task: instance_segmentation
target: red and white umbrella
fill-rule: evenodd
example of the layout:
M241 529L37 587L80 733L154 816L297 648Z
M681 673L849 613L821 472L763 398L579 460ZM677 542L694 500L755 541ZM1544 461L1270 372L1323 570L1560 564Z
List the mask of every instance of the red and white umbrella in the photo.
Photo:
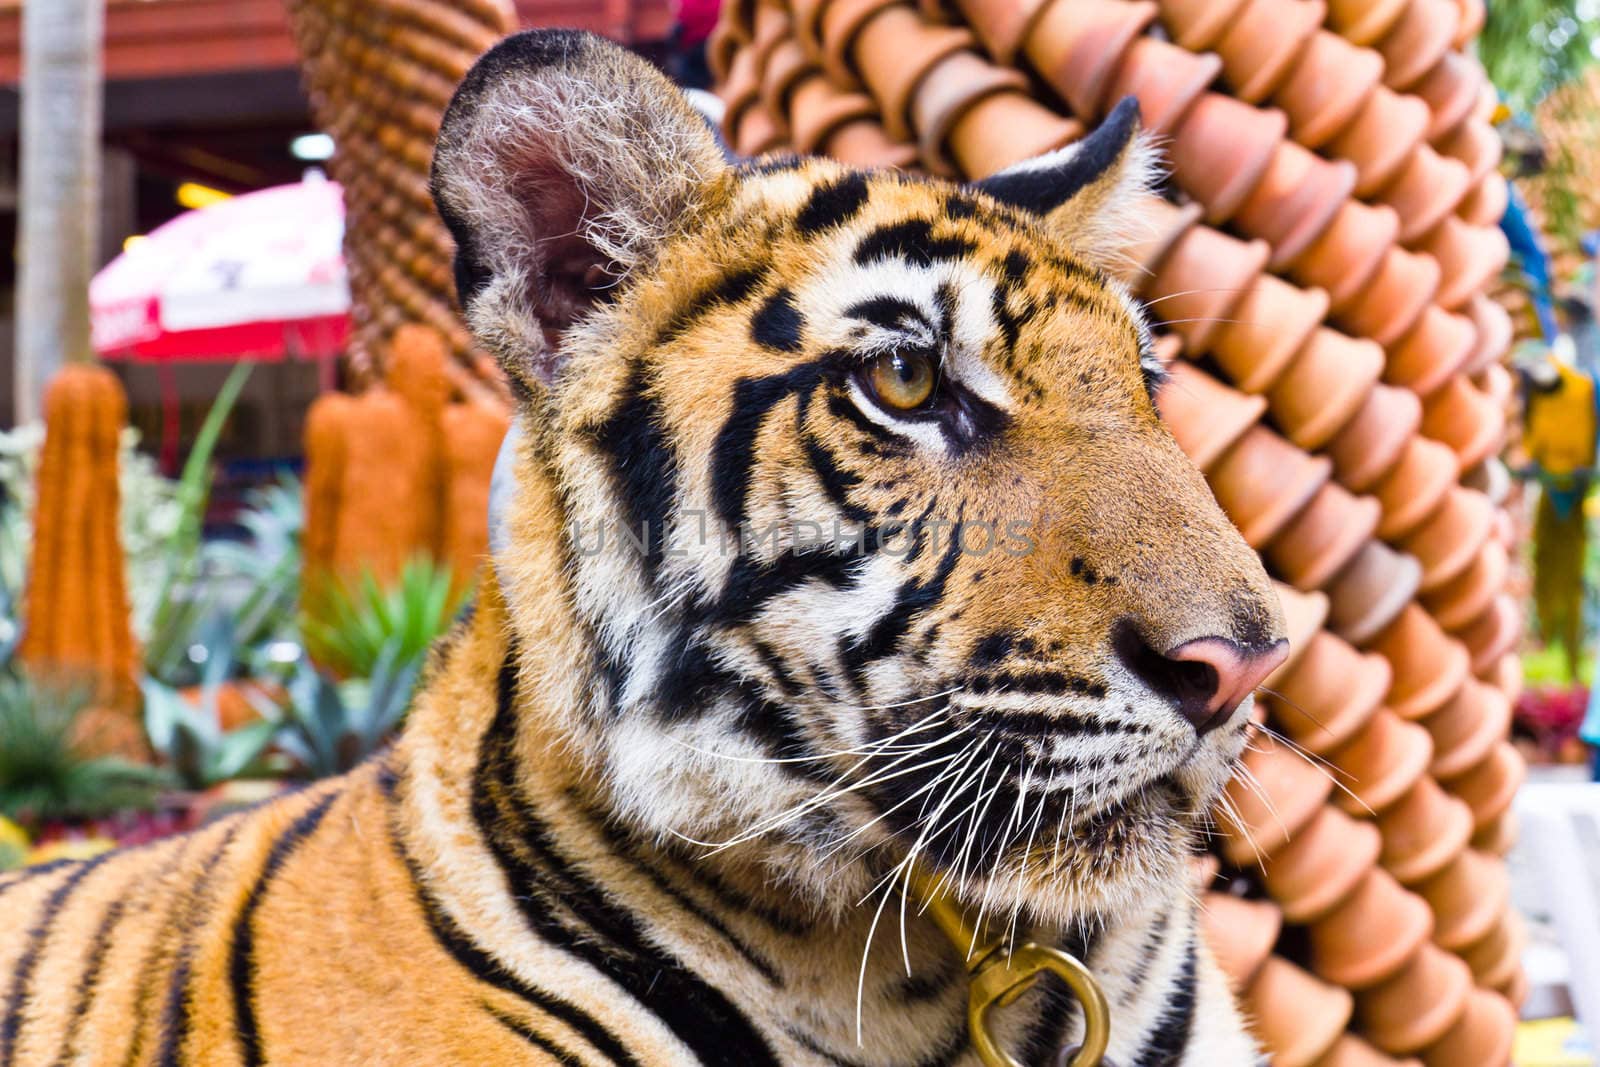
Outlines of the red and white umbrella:
M348 336L350 297L342 249L344 206L339 186L316 175L299 184L272 188L235 197L177 217L128 247L95 277L90 288L93 345L103 357L153 360L260 359L333 356L342 350Z

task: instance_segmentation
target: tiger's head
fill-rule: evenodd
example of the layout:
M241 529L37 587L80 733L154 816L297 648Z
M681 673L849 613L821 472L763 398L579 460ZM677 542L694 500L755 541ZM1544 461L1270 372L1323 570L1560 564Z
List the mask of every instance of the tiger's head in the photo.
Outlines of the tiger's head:
M1282 613L1265 572L1160 421L1152 398L1163 380L1142 310L1105 269L1127 240L1153 164L1128 102L1082 143L966 186L809 159L733 164L679 91L641 60L588 34L536 31L502 42L468 74L446 116L435 155L433 195L458 244L456 283L471 328L498 357L519 395L518 500L497 536L496 569L521 640L556 631L525 605L560 603L582 642L543 679L573 753L614 815L638 831L752 865L824 906L848 906L919 856L962 897L1052 920L1118 910L1173 879L1243 746L1252 690L1286 654Z

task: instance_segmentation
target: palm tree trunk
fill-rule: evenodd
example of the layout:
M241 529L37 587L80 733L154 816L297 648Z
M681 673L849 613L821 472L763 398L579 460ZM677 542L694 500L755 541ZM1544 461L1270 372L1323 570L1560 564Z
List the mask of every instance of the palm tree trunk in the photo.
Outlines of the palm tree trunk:
M21 193L19 213L15 397L18 424L38 419L44 389L62 363L92 360L87 290L95 265L98 226L99 148L102 120L102 57L104 0L31 0L23 4L23 67L21 113Z

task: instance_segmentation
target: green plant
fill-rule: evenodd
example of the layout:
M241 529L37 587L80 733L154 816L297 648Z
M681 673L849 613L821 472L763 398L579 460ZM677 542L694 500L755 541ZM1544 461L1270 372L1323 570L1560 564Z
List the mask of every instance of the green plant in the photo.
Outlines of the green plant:
M332 583L316 611L303 614L302 628L306 646L319 661L343 674L360 677L371 676L386 648L395 643L401 661L419 660L435 639L447 630L467 593L456 589L454 575L450 568L420 555L407 563L394 583L384 586L369 572L353 585Z
M215 589L201 582L204 519L214 477L212 458L223 428L254 366L244 361L233 368L209 410L189 454L174 493L175 515L170 532L162 543L162 555L155 597L147 604L148 615L135 621L135 631L144 641L144 668L149 675L170 685L188 684L193 680L196 666L190 652L196 646L195 635L220 608Z
M233 621L221 615L212 617L199 632L200 646L206 650L198 702L192 702L180 691L147 676L141 684L144 701L145 728L152 747L161 754L187 788L202 789L233 778L263 772L261 762L278 731L279 723L270 716L228 732L223 729L219 705L220 690L233 673L235 648Z
M1492 81L1512 109L1528 111L1554 89L1581 75L1596 60L1591 45L1600 16L1600 4L1592 0L1518 0L1489 3L1486 22L1477 43L1478 53Z
M120 810L150 810L169 781L161 772L112 757L90 757L86 753L78 722L86 706L86 696L78 690L39 682L17 673L0 674L0 815L33 824L52 820L97 818Z
M248 535L244 541L208 541L202 549L204 580L224 588L243 589L243 596L226 608L235 620L237 657L247 673L260 675L281 661L282 649L287 646L292 655L298 654L295 610L300 590L303 518L303 488L298 478L285 472L275 482L250 491L246 508L237 519Z
M351 769L386 742L402 720L416 682L420 658L405 655L400 640L394 638L381 650L370 676L336 683L302 660L287 686L288 700L280 747L297 760L308 775L319 778L340 774Z

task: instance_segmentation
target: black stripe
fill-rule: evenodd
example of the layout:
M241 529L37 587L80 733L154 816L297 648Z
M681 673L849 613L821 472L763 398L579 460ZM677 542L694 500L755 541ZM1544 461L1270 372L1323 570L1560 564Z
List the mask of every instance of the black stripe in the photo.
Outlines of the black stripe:
M673 340L688 330L704 315L717 308L741 303L758 287L768 274L769 268L763 264L733 270L695 296L670 319L657 338L657 344L664 344Z
M391 846L405 867L412 882L416 901L435 941L460 966L485 984L517 996L534 1007L569 1026L605 1057L624 1067L640 1067L639 1062L601 1023L571 1004L524 982L475 944L445 911L425 885L421 868L405 847L395 817L397 776L389 765L385 763L380 769L378 780L381 792L392 809L387 828Z
M868 233L857 246L854 255L854 262L864 265L876 260L897 257L919 266L931 266L934 262L966 258L976 253L976 245L967 239L956 236L934 237L930 220L913 218L882 226Z
M160 1024L162 1039L156 1061L164 1067L176 1067L182 1060L182 1047L188 1036L190 1024L188 986L196 948L193 936L206 919L202 912L210 902L210 876L240 829L241 820L236 819L201 866L196 882L191 888L185 904L185 913L178 927L182 938L176 959L168 977L168 993Z
M66 904L74 889L112 853L106 853L78 865L50 892L26 936L26 945L15 966L3 1002L7 1011L0 1023L0 1065L14 1062L15 1043L20 1034L24 1008L31 995L29 988L45 944L51 932L53 921Z
M92 1002L106 955L110 947L112 934L124 914L127 897L122 897L112 902L99 922L93 935L83 971L79 976L73 1001L64 1030L63 1045L54 1062L59 1067L65 1067L75 1056L75 1038ZM158 884L168 873L170 867L158 874ZM181 852L174 850L174 861Z
M752 318L751 327L751 338L757 345L778 351L795 352L802 348L802 331L804 327L804 320L794 300L793 294L786 288L780 288L765 301Z
M486 843L504 872L525 920L538 936L590 964L598 973L608 976L666 1025L704 1064L717 1065L777 1064L777 1059L760 1032L725 995L650 941L637 915L610 902L603 887L589 880L559 851L552 836L517 793L517 763L512 750L516 732L515 690L502 684L496 719L484 736L474 780L473 814Z
M860 320L887 331L904 331L915 328L931 329L931 325L924 314L923 309L911 301L902 297L890 295L879 295L854 303L844 310L844 317Z
M485 1002L482 1006L496 1021L529 1044L541 1050L561 1064L581 1067L582 1061L568 1050L562 1048L518 1019Z
M623 398L607 421L594 431L594 440L609 456L617 495L626 509L633 529L644 546L648 577L653 581L663 559L667 518L677 492L676 464L664 431L659 406L650 391L642 363L635 363L623 392Z
M863 637L848 644L843 650L842 661L853 678L859 679L864 668L871 661L889 654L908 630L913 620L921 613L934 606L943 597L946 584L955 567L961 548L961 520L958 516L951 533L951 539L933 575L925 582L915 578L904 581L897 592L894 605L872 627Z
M836 180L816 186L795 219L796 233L801 236L810 236L820 231L844 224L856 216L868 201L869 191L865 175L857 172L848 174Z
M719 516L729 528L739 527L747 517L746 499L756 460L755 440L766 417L776 405L789 396L807 392L815 388L835 359L831 354L823 359L802 364L782 374L759 378L741 378L734 387L730 414L719 431L711 453L713 502Z
M1169 1000L1156 1025L1148 1043L1132 1067L1176 1067L1188 1048L1196 1002L1197 987L1195 943L1192 930L1186 943L1184 960Z
M264 1060L254 1003L255 966L253 918L273 879L294 851L315 831L339 792L330 792L293 822L275 841L233 925L229 964L229 976L234 1006L236 1031L242 1061L249 1067L258 1067Z
M828 498L849 521L865 523L873 513L849 499L849 492L864 481L860 476L840 467L834 455L807 433L802 439L806 455Z

